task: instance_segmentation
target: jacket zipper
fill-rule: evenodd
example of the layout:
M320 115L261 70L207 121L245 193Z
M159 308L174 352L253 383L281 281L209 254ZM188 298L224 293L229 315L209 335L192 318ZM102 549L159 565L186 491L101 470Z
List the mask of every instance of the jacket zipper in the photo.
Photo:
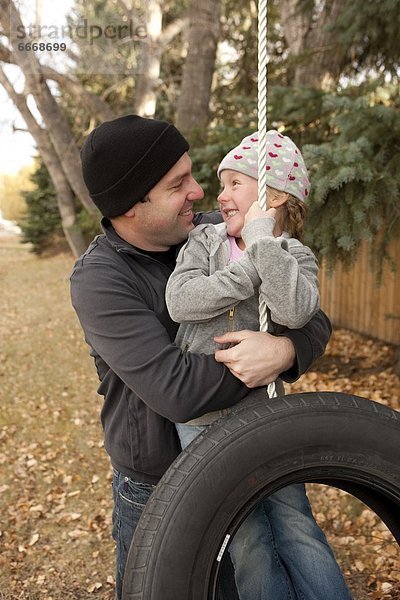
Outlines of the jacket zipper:
M228 312L228 330L229 332L233 331L235 307L231 307Z

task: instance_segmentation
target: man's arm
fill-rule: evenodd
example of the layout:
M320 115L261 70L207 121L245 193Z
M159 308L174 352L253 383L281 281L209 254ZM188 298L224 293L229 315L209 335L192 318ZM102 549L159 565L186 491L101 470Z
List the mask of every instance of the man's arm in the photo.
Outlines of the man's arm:
M324 354L332 332L332 327L329 319L323 311L319 310L307 324L300 329L294 330L286 330L282 335L290 340L294 346L296 354L296 359L292 366L288 368L281 374L281 378L288 383L294 382L310 368L315 360Z
M216 360L225 364L233 374L245 383L250 388L269 384L278 377L289 383L296 380L309 369L314 361L323 354L330 337L332 330L330 322L324 312L319 310L309 322L301 329L286 330L282 335L277 337L265 332L257 332L247 331L231 332L215 338L216 342L220 344L235 344L234 346L225 350L216 350L215 355Z
M211 411L226 408L235 404L249 392L248 388L231 374L225 366L216 362L213 356L184 353L171 341L169 333L150 306L152 299L147 298L135 281L133 273L119 273L113 264L108 265L87 256L84 261L76 267L71 278L71 290L72 302L81 323L87 342L115 374L153 410L174 422L184 422Z

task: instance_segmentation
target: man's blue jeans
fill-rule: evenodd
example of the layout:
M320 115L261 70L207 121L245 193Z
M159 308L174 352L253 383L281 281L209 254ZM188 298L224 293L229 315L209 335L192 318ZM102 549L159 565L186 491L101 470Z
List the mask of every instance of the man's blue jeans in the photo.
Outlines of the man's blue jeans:
M305 490L304 483L285 487L260 502L241 525L228 547L235 570L235 578L240 600L350 600L351 596L335 558L324 534L315 521ZM182 447L186 447L205 427L176 424Z
M113 475L113 492L114 506L112 518L113 527L112 530L112 535L116 545L116 593L118 600L122 599L122 586L123 578L127 557L135 529L145 506L155 486L140 482L136 482L120 473L114 470Z
M135 529L147 501L155 487L145 483L135 481L114 470L113 475L113 492L114 502L112 534L116 544L116 595L118 600L122 600L122 589L123 579L127 557ZM232 566L230 560L222 560L218 597L217 600L236 600L237 598Z

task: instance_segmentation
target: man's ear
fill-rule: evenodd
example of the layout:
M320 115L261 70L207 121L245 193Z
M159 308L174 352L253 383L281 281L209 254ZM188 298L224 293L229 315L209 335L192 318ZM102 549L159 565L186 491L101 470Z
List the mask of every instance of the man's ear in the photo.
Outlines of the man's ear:
M135 206L134 206L129 209L129 210L124 213L124 217L125 216L129 218L133 217L135 214Z

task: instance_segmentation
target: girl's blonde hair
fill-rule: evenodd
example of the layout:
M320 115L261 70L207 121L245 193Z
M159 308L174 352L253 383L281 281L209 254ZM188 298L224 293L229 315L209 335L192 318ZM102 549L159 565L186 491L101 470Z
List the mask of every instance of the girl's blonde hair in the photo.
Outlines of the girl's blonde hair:
M280 228L288 233L292 237L298 239L299 241L303 241L304 228L304 222L307 210L307 205L302 201L287 192L283 192L269 187L267 187L267 197L269 201L276 199L282 199L283 195L286 199L285 202L279 208L277 217Z

